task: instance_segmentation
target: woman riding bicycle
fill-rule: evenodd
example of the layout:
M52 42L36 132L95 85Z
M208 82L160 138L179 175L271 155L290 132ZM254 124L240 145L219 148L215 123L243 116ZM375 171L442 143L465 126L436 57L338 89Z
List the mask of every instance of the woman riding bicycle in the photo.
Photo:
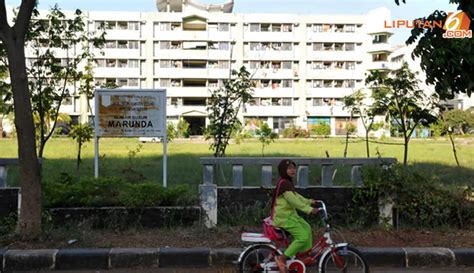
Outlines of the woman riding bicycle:
M300 252L306 251L312 247L312 234L311 227L303 218L299 216L296 210L299 210L307 214L314 213L318 213L318 209L310 206L317 203L315 200L306 198L297 193L294 186L293 179L296 175L296 165L293 161L285 159L280 162L278 166L278 170L280 178L277 185L275 195L275 209L273 217L273 226L278 227L283 229L292 235L293 239L291 243L285 251L283 255L278 256L274 259L281 273L287 273L286 262L287 258L291 258Z

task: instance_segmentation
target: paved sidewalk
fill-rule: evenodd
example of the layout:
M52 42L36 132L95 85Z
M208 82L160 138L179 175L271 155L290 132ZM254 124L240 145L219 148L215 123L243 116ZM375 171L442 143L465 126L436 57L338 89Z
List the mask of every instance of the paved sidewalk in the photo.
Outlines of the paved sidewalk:
M225 249L193 248L168 248L121 248L99 249L46 249L24 250L12 250L0 249L0 256L1 262L0 272L50 270L109 270L141 268L147 269L156 268L233 268L242 249L231 248ZM424 248L359 248L367 260L370 267L409 268L457 268L474 267L474 249Z

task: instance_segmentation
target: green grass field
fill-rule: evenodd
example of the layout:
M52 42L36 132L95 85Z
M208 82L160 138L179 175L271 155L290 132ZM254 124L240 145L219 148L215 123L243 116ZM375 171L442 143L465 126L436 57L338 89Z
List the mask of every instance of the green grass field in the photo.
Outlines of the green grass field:
M474 139L461 138L456 141L461 168L456 167L450 142L445 139L415 139L410 143L409 152L409 163L426 175L434 177L447 184L464 185L474 186ZM118 176L133 181L142 181L147 180L162 183L162 144L147 143L141 144L136 138L122 139L100 139L100 176ZM199 158L205 156L212 156L209 145L203 142L184 140L179 140L168 145L168 185L186 184L197 185L202 182L202 168L199 162ZM284 157L326 157L326 150L331 157L343 157L344 139L331 138L325 139L277 140L265 149L265 156ZM56 138L47 143L45 152L44 173L44 180L57 179L63 171L73 176L77 175L75 168L77 153L77 146L71 139L63 138ZM401 144L400 140L389 139L390 144L371 143L371 156L376 157L376 150L384 157L396 157L400 162L403 157L403 145L393 145L393 143ZM261 156L261 145L255 140L247 140L241 144L232 144L228 147L227 156ZM83 150L83 161L81 171L81 176L93 176L93 168L94 146L92 142L87 144ZM15 139L0 139L0 158L17 157L17 144ZM365 143L360 139L353 139L349 145L348 157L365 157ZM257 185L259 178L253 172L258 169L257 165L244 168L244 182L248 185ZM340 167L335 180L336 185L342 185L348 181L350 169ZM320 175L319 167L310 168L310 184L315 185L319 183ZM12 186L19 184L17 168L13 168L9 173L8 183ZM231 183L231 172L230 167L224 169L226 180L220 179L219 184L226 185ZM136 149L140 145L144 145L135 156L129 157L129 151Z

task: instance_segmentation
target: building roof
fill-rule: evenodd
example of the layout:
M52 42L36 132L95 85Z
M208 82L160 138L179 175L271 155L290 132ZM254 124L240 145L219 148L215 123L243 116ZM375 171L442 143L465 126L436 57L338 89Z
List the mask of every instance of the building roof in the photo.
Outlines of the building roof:
M183 12L188 7L193 7L193 8L209 12L216 12L231 13L233 9L234 2L235 1L231 0L225 3L219 4L203 4L196 1L190 0L157 0L157 7L159 12Z

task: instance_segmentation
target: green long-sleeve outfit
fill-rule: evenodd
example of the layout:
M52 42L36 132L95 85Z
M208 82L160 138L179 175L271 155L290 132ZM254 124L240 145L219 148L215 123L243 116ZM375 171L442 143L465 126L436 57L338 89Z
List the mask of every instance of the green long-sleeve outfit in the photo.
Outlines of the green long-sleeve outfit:
M293 241L289 246L284 253L286 257L292 257L296 255L296 253L305 251L312 247L312 235L311 226L302 218L298 215L296 209L304 212L308 214L312 212L311 199L307 199L294 191L286 191L278 196L276 200L273 221L273 225L284 229L290 233L293 237Z

